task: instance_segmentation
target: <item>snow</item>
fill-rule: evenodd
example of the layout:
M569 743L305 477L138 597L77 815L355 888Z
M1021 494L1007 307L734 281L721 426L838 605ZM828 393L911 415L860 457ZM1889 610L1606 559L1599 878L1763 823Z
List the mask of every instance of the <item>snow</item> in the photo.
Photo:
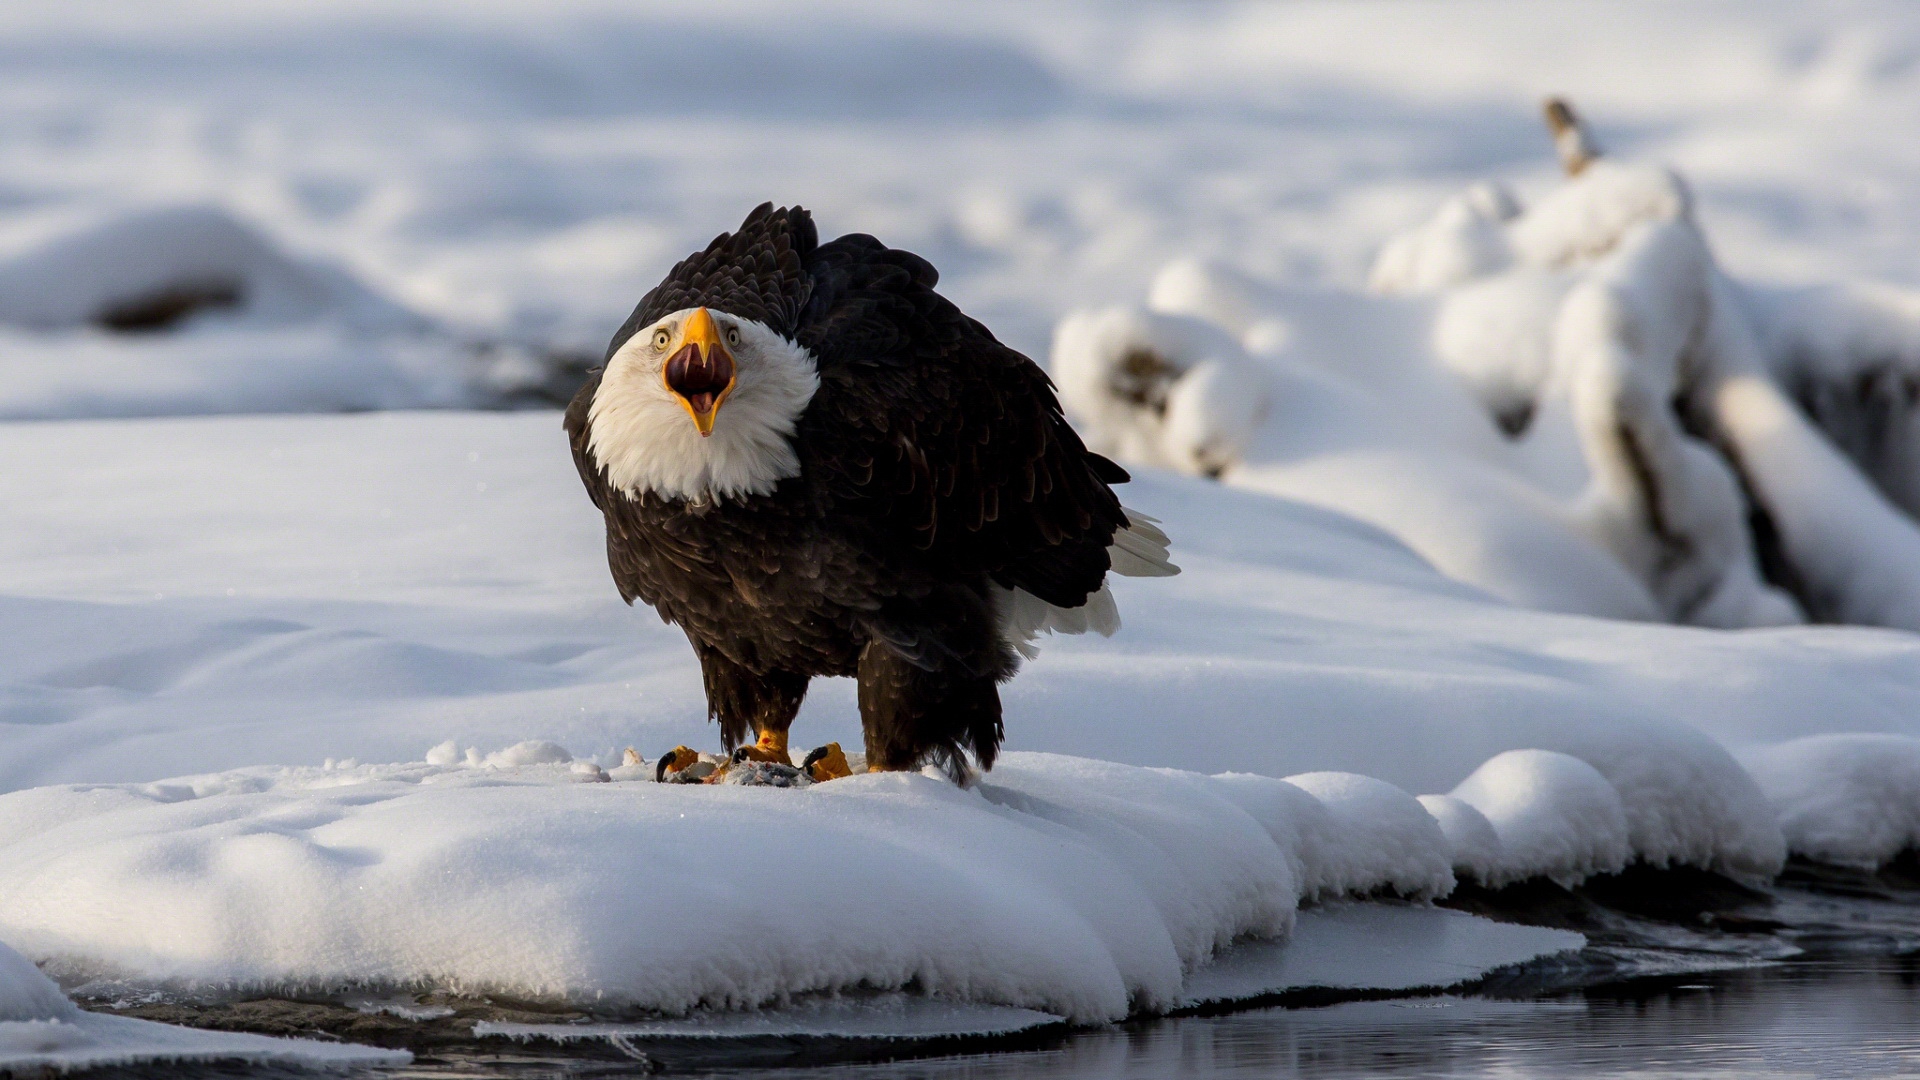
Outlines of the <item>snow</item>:
M378 294L340 268L291 257L259 232L215 206L181 205L131 211L66 227L0 257L0 336L7 357L0 364L0 419L276 411L326 411L486 404L510 389L464 346L425 318ZM169 307L188 312L156 329L115 333L106 324L116 320L167 319Z
M0 1066L19 1076L122 1067L133 1071L144 1067L241 1063L294 1069L340 1071L355 1068L406 1065L412 1054L334 1042L276 1038L242 1033L203 1031L106 1014L82 1013L70 1020L0 1021Z
M1590 875L1617 872L1627 864L1631 850L1626 814L1618 791L1595 768L1576 757L1542 750L1515 750L1499 754L1484 763L1450 793L1450 799L1478 812L1498 840L1499 859L1485 860L1485 837L1475 836L1463 847L1469 859L1477 856L1491 864L1484 882L1494 887L1533 877L1548 877L1572 886ZM1456 825L1457 830L1471 836L1472 824Z
M0 1022L67 1021L79 1015L79 1009L68 1000L53 981L40 972L34 965L6 946L0 944Z
M1472 805L1450 795L1421 795L1418 800L1439 826L1444 836L1456 877L1482 882L1491 882L1505 863L1501 840L1488 818Z
M0 1069L14 1076L120 1066L223 1062L315 1067L402 1065L411 1060L411 1054L349 1045L220 1032L202 1032L126 1017L82 1012L65 997L54 982L6 944L0 942Z
M602 579L600 524L584 503L553 414L439 414L13 424L0 429L0 444L19 464L0 484L24 525L0 538L0 593L17 645L0 664L11 724L0 804L0 938L63 971L114 970L136 980L260 988L353 982L480 988L680 1010L700 1001L749 1005L836 987L915 985L974 1000L1086 1019L1178 1002L1191 975L1239 938L1284 935L1299 901L1445 894L1458 867L1484 881L1536 873L1571 880L1596 868L1596 839L1472 846L1413 795L1448 791L1506 750L1552 750L1585 784L1542 788L1540 819L1567 833L1592 824L1579 797L1614 791L1632 857L1766 877L1786 851L1762 790L1727 750L1806 733L1814 717L1836 730L1901 729L1913 714L1915 642L1881 630L1801 628L1739 634L1524 611L1446 578L1380 531L1324 510L1175 474L1142 471L1127 498L1169 524L1185 573L1119 583L1130 626L1110 641L1057 640L1006 689L1010 755L971 791L925 776L865 776L799 789L651 785L623 753L712 744L692 657L675 631L621 605ZM795 737L859 745L850 686L825 680L806 705ZM1475 800L1483 816L1511 825L1493 800ZM789 899L769 911L767 882Z
M1579 948L1585 940L1570 931L1497 923L1441 908L1384 904L1334 903L1302 911L1292 935L1285 942L1249 944L1195 975L1188 986L1191 1004L1231 1002L1301 988L1410 990L1462 985L1504 967Z
M680 1009L859 985L941 988L951 1001L1093 1018L1188 1000L1211 959L1307 926L1345 898L1441 896L1457 881L1573 880L1635 860L1767 878L1789 854L1877 865L1914 842L1920 673L1920 499L1909 386L1920 369L1920 200L1909 182L1918 19L1900 6L1629 9L1573 4L860 5L730 2L615 11L595 3L547 5L537 27L505 5L172 5L131 22L38 2L0 11L0 455L0 529L1 936L33 959L182 983L437 982ZM1018 349L1049 358L1091 441L1141 466L1127 502L1165 521L1184 575L1115 585L1129 622L1113 640L1055 640L1006 691L1010 755L978 789L871 776L798 789L652 787L623 751L714 744L685 640L613 597L599 533L551 414L210 415L465 407L550 397L667 266L766 197L813 207L826 233L865 230L930 257L949 294ZM1566 92L1603 131L1606 155L1566 182L1533 113L1545 92ZM1449 954L1432 934L1374 968L1358 931L1328 947L1348 978L1383 986ZM235 295L166 329L124 334L100 325L185 285ZM821 682L795 735L860 745L849 684ZM1114 413L1105 386L1134 345L1169 361L1140 411ZM1747 497L1769 511L1780 550L1762 551L1740 526ZM1777 554L1803 578L1790 603L1756 569ZM753 903L768 876L799 890L783 909ZM1622 432L1651 451L1638 473Z
M1302 911L1285 941L1244 942L1188 978L1180 1008L1215 1007L1306 989L1410 991L1461 986L1504 968L1583 947L1584 936L1567 931L1507 924L1427 905L1335 902ZM1062 1018L1035 1010L940 1001L904 994L870 994L857 997L803 1001L779 1010L702 1015L697 1018L566 1024L479 1022L474 1034L569 1042L624 1039L857 1038L922 1038L932 1036L1010 1034L1060 1023Z
M1310 794L1326 811L1325 819L1309 812L1297 827L1303 833L1318 832L1304 849L1318 855L1307 864L1305 879L1315 896L1363 895L1384 889L1408 897L1440 897L1452 891L1453 881L1445 838L1417 800L1388 782L1352 773L1325 771L1290 776L1286 782Z
M1920 738L1886 734L1837 734L1806 737L1748 751L1742 758L1775 809L1792 851L1818 861L1873 868L1888 862L1906 850L1920 849L1920 804L1913 796L1920 787Z
M261 236L218 208L188 205L135 212L52 235L0 262L0 322L41 329L73 328L95 322L115 308L174 286L224 287L234 294L222 304L239 308L247 319L269 324L325 320L362 330L417 329L422 321L335 268L302 263L277 250Z
M869 774L793 789L624 782L585 785L542 744L526 744L464 764L251 769L151 784L43 786L0 796L0 935L56 967L196 991L243 992L289 987L433 987L670 1014L782 1004L806 994L910 988L936 998L1030 1009L1089 1023L1177 1007L1191 997L1186 978L1241 940L1286 938L1306 879L1314 895L1443 895L1453 884L1438 829L1413 798L1382 781L1330 772L1282 780L1209 776L1033 753L1012 753L971 790L930 774ZM1570 947L1566 938L1478 933L1521 959ZM1291 788L1292 799L1243 798L1249 788Z

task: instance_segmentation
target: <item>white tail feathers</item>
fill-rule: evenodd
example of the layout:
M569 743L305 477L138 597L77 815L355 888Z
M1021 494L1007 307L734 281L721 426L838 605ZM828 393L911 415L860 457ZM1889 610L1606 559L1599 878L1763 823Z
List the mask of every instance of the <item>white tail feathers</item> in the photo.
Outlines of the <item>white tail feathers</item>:
M1129 524L1117 532L1109 551L1113 572L1130 577L1158 577L1173 576L1179 573L1179 567L1170 562L1170 539L1159 527L1158 519L1123 506Z
M1002 637L1018 652L1032 660L1038 653L1036 642L1041 633L1082 634L1090 630L1110 637L1120 628L1120 618L1116 603L1104 583L1083 605L1071 609L1054 606L1022 589L995 589Z
M1121 627L1121 618L1111 590L1103 583L1082 605L1070 608L1057 607L1021 589L995 588L1001 634L1010 645L1030 660L1038 655L1036 640L1041 633L1082 634L1091 631L1110 638ZM1163 577L1178 574L1180 569L1169 561L1170 541L1155 518L1123 507L1129 524L1117 532L1109 551L1113 573L1135 577Z

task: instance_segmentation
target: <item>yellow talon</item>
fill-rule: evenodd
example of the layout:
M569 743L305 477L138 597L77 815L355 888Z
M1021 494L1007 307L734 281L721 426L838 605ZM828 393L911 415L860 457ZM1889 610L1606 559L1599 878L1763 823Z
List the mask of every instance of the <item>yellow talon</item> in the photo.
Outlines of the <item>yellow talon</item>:
M841 747L836 741L827 745L810 757L808 769L810 777L816 782L824 782L852 775L850 765Z

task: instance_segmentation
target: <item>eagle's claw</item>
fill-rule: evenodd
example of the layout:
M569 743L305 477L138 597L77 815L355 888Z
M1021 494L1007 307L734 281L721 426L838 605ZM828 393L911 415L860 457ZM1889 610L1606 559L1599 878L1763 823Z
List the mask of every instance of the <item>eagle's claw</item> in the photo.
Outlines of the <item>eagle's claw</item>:
M852 771L844 752L836 741L812 750L805 758L801 767L814 782L822 782L850 776Z
M656 764L655 775L656 782L671 783L704 783L715 771L717 767L712 761L704 760L699 753L681 744L661 757Z

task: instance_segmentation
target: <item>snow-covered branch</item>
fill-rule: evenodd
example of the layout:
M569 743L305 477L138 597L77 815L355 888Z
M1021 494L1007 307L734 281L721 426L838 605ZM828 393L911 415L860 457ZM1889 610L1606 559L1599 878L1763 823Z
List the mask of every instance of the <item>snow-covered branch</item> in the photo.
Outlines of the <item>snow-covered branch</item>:
M1066 402L1103 448L1125 460L1194 472L1336 507L1388 528L1449 574L1529 605L1723 627L1768 626L1812 619L1920 629L1920 298L1883 286L1762 287L1736 281L1717 265L1683 178L1669 169L1609 160L1564 101L1546 107L1567 181L1526 209L1498 182L1477 183L1383 247L1370 278L1372 295L1330 298L1246 279L1228 268L1183 260L1162 271L1146 307L1070 315L1059 327L1053 357ZM1479 433L1460 430L1460 390L1477 406ZM1573 548L1593 549L1634 584L1626 587ZM1596 585L1581 590L1550 579L1573 568Z

